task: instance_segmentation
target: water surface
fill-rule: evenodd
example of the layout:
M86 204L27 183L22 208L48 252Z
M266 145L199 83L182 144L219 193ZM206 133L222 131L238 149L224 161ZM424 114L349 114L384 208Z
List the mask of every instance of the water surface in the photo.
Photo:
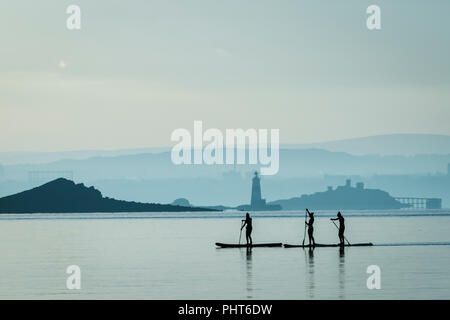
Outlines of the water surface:
M318 248L312 251L295 248L219 249L214 246L214 242L238 242L241 213L171 213L61 214L0 215L0 298L49 299L295 299L450 299L450 211L435 211L346 212L346 235L350 242L373 242L375 247L351 247L341 251L337 248ZM299 243L303 240L304 213L299 212L255 213L253 238L255 242L268 242ZM320 212L316 220L316 241L322 243L337 243L337 229L328 219L334 212ZM65 269L70 265L79 265L82 273L82 290L67 290ZM381 290L370 290L365 286L368 275L365 271L369 265L378 265L381 269Z

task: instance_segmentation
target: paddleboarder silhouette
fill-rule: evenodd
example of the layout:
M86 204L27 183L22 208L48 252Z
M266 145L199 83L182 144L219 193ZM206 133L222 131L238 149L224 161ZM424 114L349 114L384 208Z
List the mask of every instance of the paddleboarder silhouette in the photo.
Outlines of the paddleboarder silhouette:
M344 241L345 237L344 236L345 228L344 219L341 213L339 211L337 214L337 218L331 218L330 220L334 221L338 220L339 222L339 229L338 234L341 246L344 246L345 242Z
M241 227L241 231L244 227L245 226L246 228L246 239L247 245L252 245L252 240L251 236L252 230L252 219L249 214L247 211L246 215L246 219L241 221L244 222Z
M315 242L313 234L314 230L313 226L314 220L314 212L310 212L307 208L306 210L309 216L309 222L305 221L305 223L308 227L308 233L309 241L309 245L315 246Z

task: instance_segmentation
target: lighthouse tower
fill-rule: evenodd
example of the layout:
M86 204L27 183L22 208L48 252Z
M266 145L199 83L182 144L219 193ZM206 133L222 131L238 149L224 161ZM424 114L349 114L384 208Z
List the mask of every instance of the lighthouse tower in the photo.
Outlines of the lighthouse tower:
M254 210L262 209L266 206L266 202L264 198L263 200L261 196L261 191L260 178L257 171L255 171L254 176L252 180L252 185L251 204L251 208Z

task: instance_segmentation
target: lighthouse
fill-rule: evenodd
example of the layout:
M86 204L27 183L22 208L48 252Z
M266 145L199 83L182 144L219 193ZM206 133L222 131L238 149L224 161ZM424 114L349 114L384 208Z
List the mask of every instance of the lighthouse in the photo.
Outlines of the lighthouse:
M251 202L250 207L251 205L252 210L256 210L265 208L266 207L266 203L265 199L262 199L261 195L261 191L260 178L257 171L254 171L254 176L252 180L252 185Z
M257 171L255 171L254 176L252 180L252 186L251 199L250 204L242 205L235 207L239 210L244 211L275 211L283 209L279 204L267 204L265 199L262 198L261 193L261 189L260 178Z

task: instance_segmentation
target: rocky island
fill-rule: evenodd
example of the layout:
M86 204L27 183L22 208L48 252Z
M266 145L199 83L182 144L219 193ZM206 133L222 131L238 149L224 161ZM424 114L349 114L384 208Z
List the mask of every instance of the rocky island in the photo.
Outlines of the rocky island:
M102 196L101 192L93 187L86 187L83 183L77 184L70 180L62 178L59 178L35 188L12 195L0 198L0 213L79 213L102 212L172 212L195 211L218 211L213 209L188 206L172 205L168 204L146 203L118 200Z
M366 189L362 182L357 183L355 188L351 186L351 181L349 178L344 186L338 186L335 190L330 186L327 191L321 192L317 192L313 194L282 200L272 201L270 205L280 205L285 210L303 210L306 208L313 208L317 210L383 210L409 208L410 205L401 203L384 191L377 189Z

